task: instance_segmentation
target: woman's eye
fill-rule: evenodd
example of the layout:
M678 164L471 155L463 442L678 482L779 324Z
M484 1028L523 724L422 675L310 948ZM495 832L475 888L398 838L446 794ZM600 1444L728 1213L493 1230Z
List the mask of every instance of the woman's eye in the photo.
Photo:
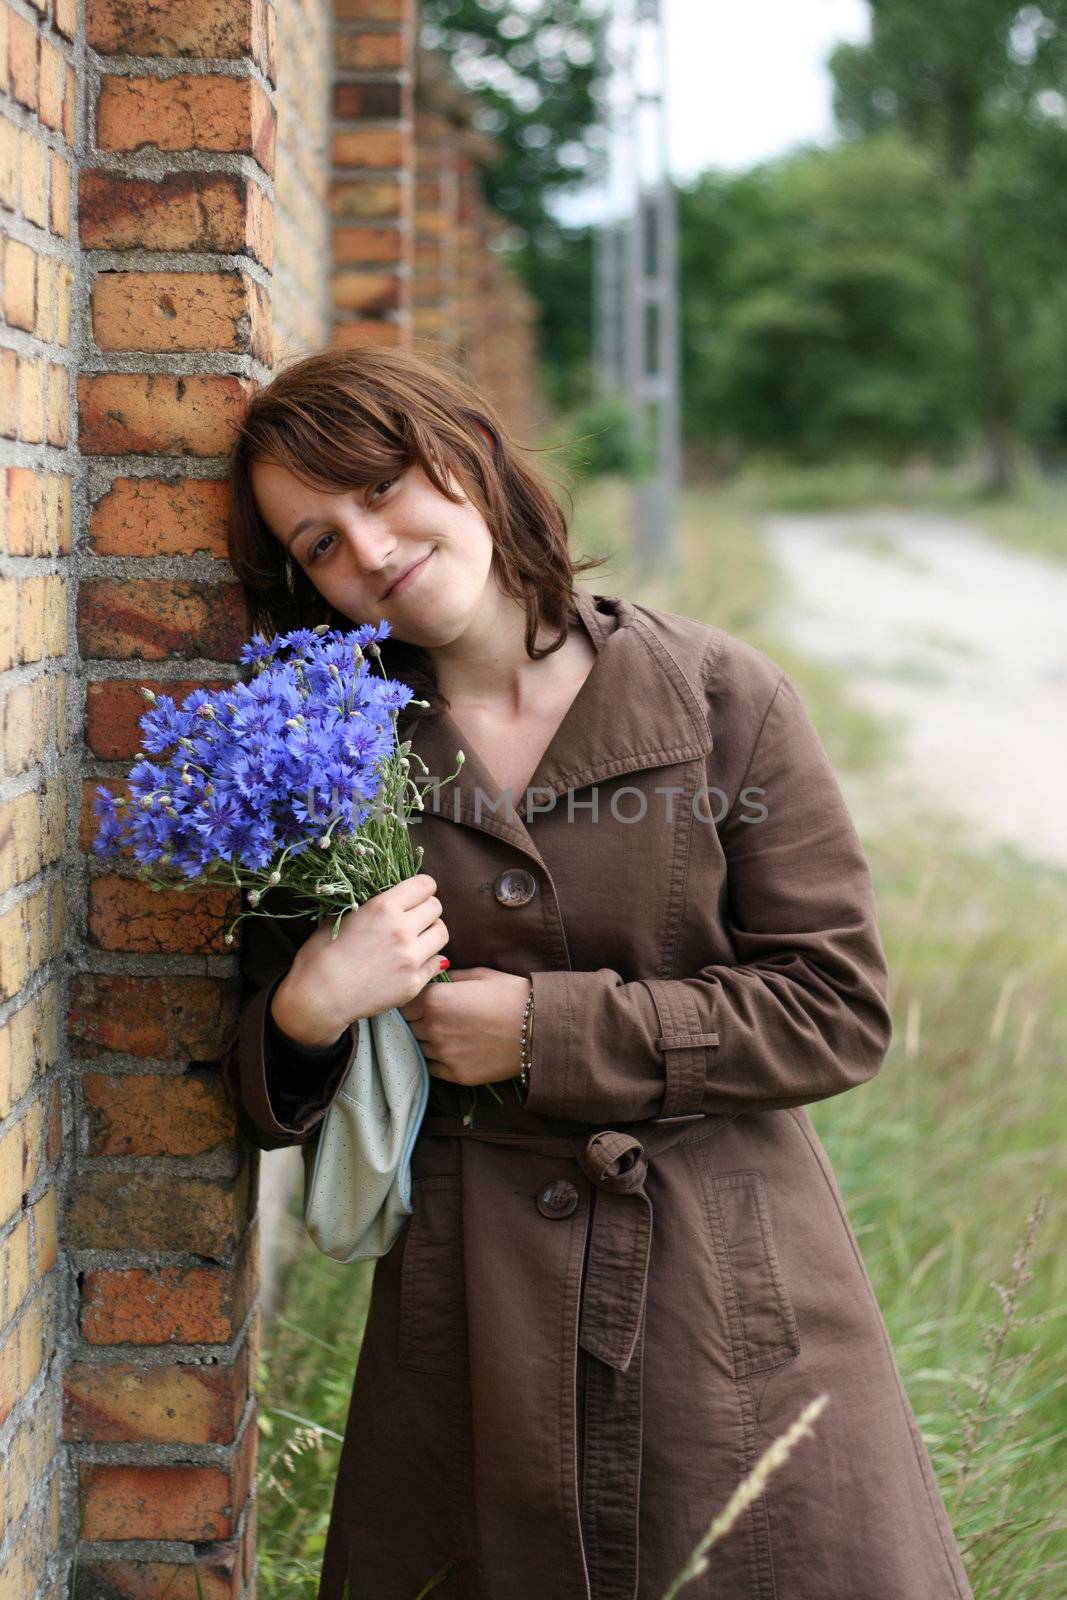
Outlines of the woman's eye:
M310 549L308 555L309 564L315 561L325 540L334 537L331 535L325 535L318 541L316 541Z
M373 493L376 495L381 491L390 487L396 480L392 479L383 480L376 485Z

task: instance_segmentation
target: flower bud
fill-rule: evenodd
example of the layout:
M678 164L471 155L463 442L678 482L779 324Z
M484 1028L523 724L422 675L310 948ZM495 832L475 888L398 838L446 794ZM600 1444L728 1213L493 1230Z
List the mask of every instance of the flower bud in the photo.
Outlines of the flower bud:
M157 698L153 690L141 685L141 691L146 700L151 704L155 704Z
M261 898L261 892L257 889L253 889L248 892L247 896L248 902L254 906L258 905Z

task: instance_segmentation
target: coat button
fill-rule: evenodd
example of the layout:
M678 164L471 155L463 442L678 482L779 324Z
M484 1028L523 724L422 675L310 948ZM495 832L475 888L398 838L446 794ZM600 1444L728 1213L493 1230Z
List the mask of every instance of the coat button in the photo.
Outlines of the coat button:
M494 893L498 901L504 906L515 907L524 905L530 901L536 891L537 885L533 875L528 870L515 868L502 872L494 882Z
M541 1214L549 1218L563 1218L573 1213L578 1203L578 1194L574 1185L566 1180L553 1180L544 1186L537 1198L537 1206Z

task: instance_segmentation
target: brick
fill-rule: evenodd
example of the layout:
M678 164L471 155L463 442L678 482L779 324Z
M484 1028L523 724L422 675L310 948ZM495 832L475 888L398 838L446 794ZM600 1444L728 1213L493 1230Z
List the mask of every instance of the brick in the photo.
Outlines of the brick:
M49 224L52 232L64 239L70 239L72 222L71 203L71 167L65 156L53 150L50 154L51 171Z
M202 1542L220 1539L231 1533L230 1474L219 1467L189 1466L114 1465L97 1463L80 1467L80 1491L85 1509L83 1540L162 1539Z
M247 1240L237 1268L216 1266L168 1267L123 1269L95 1268L84 1273L81 1332L93 1345L191 1343L228 1344L235 1339L256 1291L256 1270Z
M44 361L23 354L20 360L18 378L19 438L27 442L42 442L44 437L45 402L44 397Z
M53 686L46 672L28 682L12 687L0 701L0 757L4 773L9 776L28 771L44 759L50 748L50 729L53 698Z
M403 205L403 192L399 182L370 180L358 181L348 179L331 183L329 201L332 214L342 218L350 217L372 220L401 217Z
M64 1375L63 1395L64 1439L70 1442L120 1442L229 1445L236 1438L245 1406L248 1377L248 1349L243 1346L230 1366L183 1365L145 1366L125 1363L97 1365L87 1361L71 1361Z
M22 208L25 219L40 227L44 227L46 216L46 198L45 169L46 147L33 129L21 130L19 150Z
M402 129L365 128L358 130L339 130L334 133L332 141L332 160L335 166L375 169L388 169L401 166L410 155L410 135Z
M335 265L394 262L401 260L403 252L403 236L397 227L373 228L347 228L339 227L334 230L332 243L333 261Z
M206 457L227 455L246 406L251 387L246 380L228 375L192 375L110 373L79 375L77 382L81 452L91 454L155 453Z
M333 107L334 115L337 119L363 121L369 119L400 119L404 114L404 102L401 84L394 82L335 83L333 87Z
M90 518L90 545L94 553L135 556L207 554L221 560L227 557L228 483L223 479L183 478L170 482L156 478L114 478L110 489L93 505ZM165 691L174 695L174 685L167 685Z
M0 1136L0 1229L20 1209L22 1197L22 1127L17 1123Z
M47 363L47 441L56 448L64 448L69 442L69 392L70 382L68 370L57 363Z
M233 1112L218 1070L198 1070L175 1075L137 1074L86 1074L82 1080L82 1094L88 1118L88 1154L93 1155L160 1155L189 1156L203 1154L233 1140Z
M51 1187L32 1207L36 1251L35 1272L38 1280L44 1277L58 1259L58 1246L56 1194L55 1188Z
M251 9L246 0L169 0L164 7L147 0L86 0L86 41L101 54L127 54L143 56L184 56L241 59L249 52L252 24Z
M409 65L413 46L408 35L400 31L373 31L345 32L342 25L335 35L336 64L340 70L376 70L397 69Z
M4 255L4 319L9 325L33 333L36 317L35 284L35 254L29 246L19 240L7 239Z
M88 658L151 660L206 657L222 660L235 658L246 638L243 600L237 584L168 580L103 578L87 580L79 586L77 627L80 652Z
M64 1219L64 1242L68 1248L99 1250L179 1251L219 1262L231 1257L238 1244L247 1218L249 1165L245 1162L234 1180L191 1177L187 1174L159 1171L136 1173L91 1170L80 1172L67 1192Z
M247 250L266 266L271 264L263 227L264 195L258 185L242 175L223 173L169 173L157 180L139 179L101 169L85 168L79 174L79 238L85 248L214 251L235 253Z
M38 1098L32 1100L22 1115L19 1125L21 1135L22 1157L22 1188L24 1193L31 1188L46 1162L47 1125L45 1115L46 1107L44 1101Z
M44 579L31 577L25 579L21 586L19 624L19 630L17 642L18 660L22 663L39 661L43 654L44 592Z
M10 93L16 101L31 110L36 110L38 97L38 36L34 25L7 6L9 28L8 53L10 76Z
M6 95L9 91L9 35L8 20L11 14L11 7L5 3L0 5L0 90Z
M38 554L37 532L40 524L43 504L43 484L35 469L28 467L8 467L6 474L6 491L9 553L24 555Z
M62 110L66 62L58 49L45 37L40 38L39 95L39 115L42 122L53 131L60 131L62 124Z
M66 348L70 343L70 321L73 280L73 271L69 264L62 262L56 262L56 326L55 341Z
M19 130L6 116L0 115L0 205L14 211L18 205L18 166Z
M56 279L57 263L55 258L40 254L37 259L37 312L34 333L42 343L51 343L54 337L56 308ZM44 363L45 387L47 393L47 376L50 369L50 364L46 358ZM46 418L48 408L46 403Z
M18 598L18 580L12 577L0 578L0 671L8 671L15 661L15 649L17 626Z
M383 320L376 321L357 320L348 322L339 321L334 323L330 340L334 347L370 345L397 346L404 342L405 330L399 323Z
M17 353L11 348L0 349L0 436L12 439L18 438L18 373L19 359Z
M63 107L63 137L68 146L73 147L75 143L75 126L77 83L76 77L73 67L68 64L66 68L66 77Z
M0 1327L6 1327L21 1306L30 1290L29 1237L29 1221L23 1215L0 1245Z
M73 1054L81 1058L94 1058L106 1051L119 1051L147 1058L217 1060L237 1016L236 980L176 976L140 977L120 974L78 973L72 976L68 1029Z
M338 308L357 311L367 314L375 314L394 309L400 304L400 282L394 274L382 274L347 272L337 272L333 277L331 285L332 303Z
M250 353L265 363L271 359L270 299L265 289L248 274L240 271L196 272L131 272L107 271L95 278L91 290L92 333L101 349L164 352L225 350Z
M240 1600L246 1591L242 1584L240 1553L236 1542L212 1543L207 1554L196 1555L190 1560L178 1562L140 1561L126 1559L80 1558L78 1568L78 1600L180 1600ZM248 1600L254 1600L256 1590L252 1587L247 1590Z
M107 875L90 880L88 927L90 942L104 949L168 953L229 953L223 937L228 923L241 912L240 898L231 891L155 891L138 879Z
M157 678L141 677L135 683L128 680L115 679L87 683L87 737L89 748L102 759L119 760L132 758L140 749L141 730L138 721L149 707L141 691L142 684L157 693L168 693L179 705L196 687L213 691L229 686L224 680L205 679L165 681ZM88 850L96 830L94 823L88 837L82 832L81 847ZM96 780L87 780L85 794L90 802ZM91 802L85 815L92 820ZM111 783L112 792L118 792L116 785Z
M335 0L334 15L338 21L360 22L389 21L410 23L414 21L414 0Z
M73 41L76 35L77 19L77 7L76 0L54 0L54 25L68 40Z
M100 149L128 151L151 147L164 151L210 150L251 154L269 176L273 173L276 115L262 87L252 78L182 75L165 79L134 77L104 77L97 105L97 144Z

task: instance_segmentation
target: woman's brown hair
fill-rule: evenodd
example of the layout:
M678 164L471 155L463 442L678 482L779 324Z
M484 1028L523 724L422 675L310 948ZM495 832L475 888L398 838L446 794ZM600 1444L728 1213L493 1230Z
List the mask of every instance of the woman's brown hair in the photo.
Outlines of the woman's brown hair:
M252 395L230 456L229 560L243 588L251 631L271 635L323 624L346 630L355 625L327 601L261 518L252 492L251 467L256 459L277 463L314 488L343 490L376 482L416 463L440 492L457 504L460 497L446 486L451 473L486 520L494 545L493 562L502 591L523 603L526 613L525 644L531 660L551 653L565 643L574 577L609 558L591 557L572 563L565 515L542 477L524 461L493 407L464 375L407 350L352 347L324 350L292 362ZM430 702L427 716L447 704L426 651L392 636L382 644L382 667ZM533 644L542 625L558 636L540 650ZM493 438L492 452L477 427L480 423Z

